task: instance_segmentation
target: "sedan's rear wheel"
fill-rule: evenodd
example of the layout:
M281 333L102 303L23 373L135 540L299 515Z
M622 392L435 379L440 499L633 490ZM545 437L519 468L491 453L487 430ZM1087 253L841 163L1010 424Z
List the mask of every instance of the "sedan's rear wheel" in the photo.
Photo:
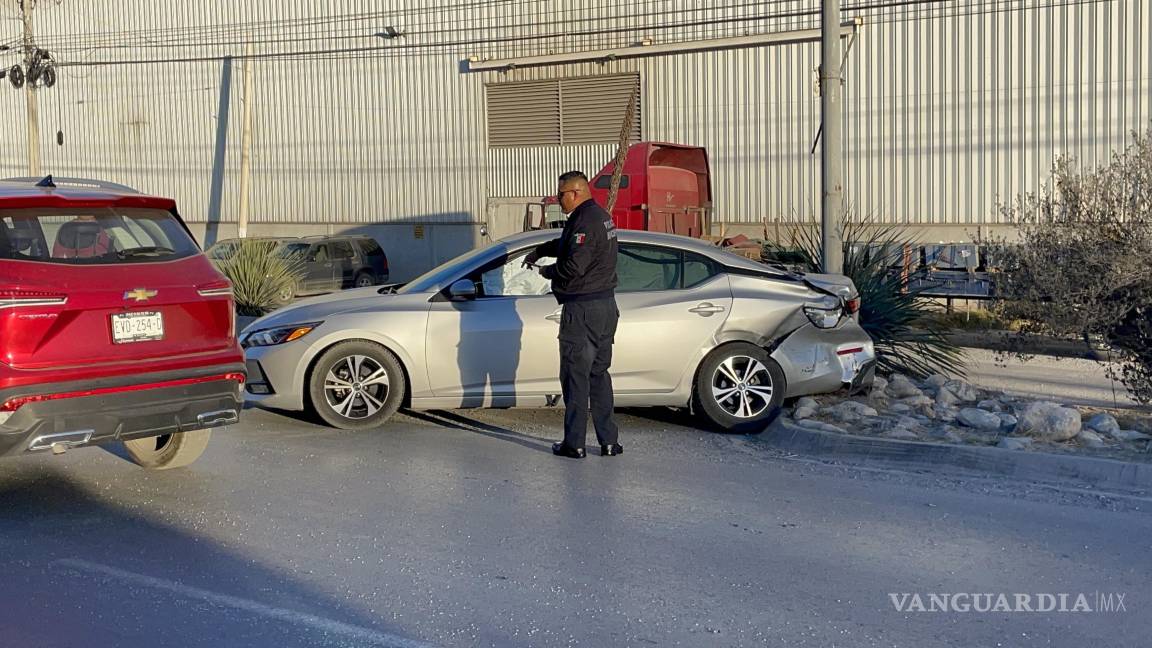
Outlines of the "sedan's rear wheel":
M385 348L372 342L355 340L340 343L325 351L317 361L311 374L309 388L311 408L328 424L341 429L365 429L377 427L385 422L397 411L405 395L406 381L398 360Z
M743 433L760 433L779 411L785 392L786 379L781 368L763 348L747 343L734 343L722 347L709 354L702 363L696 379L695 394L697 409L715 426L725 431Z

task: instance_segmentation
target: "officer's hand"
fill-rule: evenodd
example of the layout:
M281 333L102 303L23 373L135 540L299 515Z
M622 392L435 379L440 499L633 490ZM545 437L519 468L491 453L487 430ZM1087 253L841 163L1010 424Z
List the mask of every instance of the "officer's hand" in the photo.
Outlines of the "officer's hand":
M523 263L523 267L530 267L534 266L539 259L539 256L536 251L532 251L524 258Z

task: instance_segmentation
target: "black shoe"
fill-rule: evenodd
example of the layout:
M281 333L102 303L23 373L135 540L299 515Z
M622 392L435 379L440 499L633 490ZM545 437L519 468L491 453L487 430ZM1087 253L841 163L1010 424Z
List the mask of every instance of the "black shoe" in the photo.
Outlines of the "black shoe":
M601 456L616 456L623 453L623 447L619 444L605 444L601 446Z
M566 445L562 442L555 442L552 447L552 451L554 455L576 459L581 459L586 457L586 450L582 448L577 449Z

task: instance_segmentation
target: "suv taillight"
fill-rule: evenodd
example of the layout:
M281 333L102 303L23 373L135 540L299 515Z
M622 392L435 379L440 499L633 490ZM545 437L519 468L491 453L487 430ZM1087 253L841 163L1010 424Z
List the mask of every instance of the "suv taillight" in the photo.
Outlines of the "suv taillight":
M846 312L851 315L856 313L860 310L861 302L861 297L856 297L846 302L845 307Z
M50 292L0 288L0 309L18 307L41 306L54 306L66 304L67 299L66 295Z

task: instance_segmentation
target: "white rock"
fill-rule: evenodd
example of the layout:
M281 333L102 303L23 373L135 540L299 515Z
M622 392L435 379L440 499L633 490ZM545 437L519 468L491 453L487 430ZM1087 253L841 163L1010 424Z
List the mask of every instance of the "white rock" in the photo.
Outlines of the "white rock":
M977 405L978 408L988 411L998 412L1002 411L1002 404L997 400L982 400Z
M956 444L960 444L965 443L963 439L959 434L952 430L947 430L944 435L943 439L950 443Z
M938 421L944 423L951 423L957 420L958 412L956 408L944 406L936 406L933 411L933 417Z
M976 408L964 408L959 411L955 419L964 426L981 430L995 430L1000 428L1003 423L997 414Z
M1033 439L1025 437L1004 437L997 445L997 447L1012 450L1022 450L1026 449L1032 445Z
M908 416L898 416L895 420L897 426L902 427L916 431L923 429L923 425L921 421L916 418Z
M908 378L900 374L893 375L886 388L886 393L892 397L902 399L919 396L923 396L922 390L918 387Z
M798 399L795 405L797 409L802 408L808 408L817 409L820 407L820 403L814 398L810 397L803 397Z
M885 392L889 384L888 380L880 376L875 376L870 392L873 395L883 395Z
M1118 440L1125 441L1142 441L1152 439L1152 436L1133 430L1118 430L1111 434L1112 437Z
M902 399L899 401L913 408L930 407L935 404L933 399L923 394Z
M792 417L796 420L801 420L810 418L816 414L816 409L809 407L797 407L794 411Z
M1120 430L1120 426L1114 416L1105 412L1101 412L1094 415L1084 422L1084 426L1095 432L1112 436L1116 432Z
M888 409L891 413L898 414L906 414L912 411L912 407L902 402L896 402L889 406Z
M901 427L895 427L886 431L883 435L889 438L900 440L919 440L920 437L914 432L908 429Z
M1018 422L1017 418L1010 414L1001 412L997 414L1001 421L1001 425L1004 429L1013 430L1017 426Z
M844 401L836 405L823 409L822 413L835 419L843 423L855 423L866 417L874 417L879 415L877 410L865 404L854 401Z
M950 380L942 375L936 374L928 377L924 382L927 385L936 388L942 387L944 385Z
M1076 438L1081 445L1090 448L1099 448L1105 445L1101 437L1095 432L1091 430L1083 429L1078 434Z
M936 395L935 402L937 406L951 407L960 404L960 399L949 390L945 388L938 391Z
M979 393L975 388L966 382L961 380L950 380L942 387L951 392L963 402L974 402L979 400Z
M1055 403L1045 402L1032 402L1024 406L1021 410L1017 412L1018 424L1015 431L1019 434L1024 434L1047 441L1061 442L1075 438L1081 429L1081 416L1077 410L1061 406Z

